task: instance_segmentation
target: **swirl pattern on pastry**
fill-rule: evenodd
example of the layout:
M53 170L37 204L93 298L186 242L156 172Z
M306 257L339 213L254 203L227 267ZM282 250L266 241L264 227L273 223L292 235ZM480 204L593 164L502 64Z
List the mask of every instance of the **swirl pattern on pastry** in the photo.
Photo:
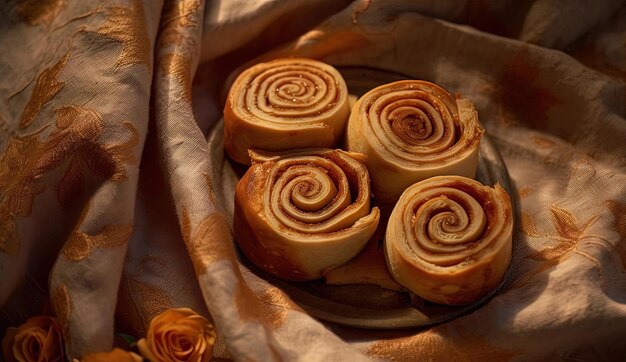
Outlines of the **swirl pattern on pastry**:
M477 165L479 144L483 133L473 106L469 100L457 100L444 89L433 83L415 80L407 80L386 84L373 89L358 100L354 106L348 124L346 135L346 145L348 150L364 154L367 158L366 164L372 175L372 185L375 197L385 202L394 202L408 186L429 177L446 174L474 177Z
M505 190L497 184L492 188L468 178L457 176L438 176L416 183L403 193L391 214L385 237L385 255L388 267L396 281L422 298L433 302L454 305L462 305L470 303L485 295L499 283L507 269L511 259L513 221L511 200Z
M270 154L250 153L253 164L237 185L235 196L235 237L244 254L258 267L282 279L298 281L321 278L326 270L344 263L358 254L372 236L379 222L379 209L370 207L370 196L369 175L360 155L339 150L321 149L306 149L280 154Z
M250 164L247 150L252 149L267 151L284 151L297 148L324 147L336 147L341 142L350 111L347 87L344 80L338 71L330 65L310 59L288 58L257 64L247 69L237 77L230 90L224 111L225 129L225 148L230 157L239 163Z

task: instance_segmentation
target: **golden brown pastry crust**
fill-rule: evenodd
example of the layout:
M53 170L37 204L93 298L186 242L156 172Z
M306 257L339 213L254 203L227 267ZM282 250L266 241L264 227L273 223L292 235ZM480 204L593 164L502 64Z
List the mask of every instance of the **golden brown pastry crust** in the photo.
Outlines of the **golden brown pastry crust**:
M492 188L470 179L457 176L440 176L421 181L408 188L401 196L391 215L385 237L385 256L390 272L399 283L419 296L432 302L454 305L468 304L485 295L500 282L510 264L513 222L511 199L505 190L497 184Z
M319 149L308 149L288 152L283 154L268 154L250 153L253 164L237 185L235 196L235 211L234 226L236 240L246 256L258 267L282 279L297 281L321 278L326 270L344 263L358 254L372 236L379 222L379 209L370 207L370 196L369 175L360 155L339 150Z
M347 87L344 80L338 71L330 65L310 59L288 58L257 64L247 69L239 75L231 87L224 110L224 132L225 150L232 159L243 164L250 164L248 149L254 149L268 151L285 151L298 148L325 147L335 147L340 145L350 110Z
M461 99L454 99L447 91L433 83L414 80L405 80L382 85L372 90L359 99L353 107L346 131L346 148L350 151L362 153L367 157L366 164L372 176L372 186L375 198L384 202L395 202L405 189L414 183L433 176L442 175L458 175L473 178L476 172L479 145L483 132L479 124L476 111L470 101Z

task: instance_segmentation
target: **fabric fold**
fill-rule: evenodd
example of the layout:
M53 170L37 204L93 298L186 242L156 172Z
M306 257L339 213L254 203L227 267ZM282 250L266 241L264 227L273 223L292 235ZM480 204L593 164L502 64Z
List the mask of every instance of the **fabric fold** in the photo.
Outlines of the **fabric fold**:
M187 307L206 317L218 333L212 356L237 360L394 360L474 358L505 360L564 359L603 360L626 354L621 338L626 332L625 260L626 168L626 93L623 58L626 33L623 1L604 0L593 4L550 0L525 1L438 1L362 0L234 1L166 0L22 1L0 4L0 206L0 331L23 324L31 316L47 315L56 318L69 358L111 350L120 332L141 338L153 317L170 308ZM223 110L231 84L242 70L257 64L285 57L309 58L332 65L350 83L346 75L362 74L370 85L385 79L420 79L455 92L451 98L471 101L489 138L501 153L511 178L513 219L511 264L498 293L472 312L428 329L393 331L358 330L314 319L303 307L307 304L267 281L237 249L233 231L236 184L247 170L224 153ZM397 132L411 128L411 118L394 126ZM299 207L309 209L318 204L299 198ZM359 302L360 296L342 295L344 302ZM292 285L314 294L307 284ZM370 251L385 247L376 240ZM394 76L377 78L375 72ZM359 96L372 89L358 89Z

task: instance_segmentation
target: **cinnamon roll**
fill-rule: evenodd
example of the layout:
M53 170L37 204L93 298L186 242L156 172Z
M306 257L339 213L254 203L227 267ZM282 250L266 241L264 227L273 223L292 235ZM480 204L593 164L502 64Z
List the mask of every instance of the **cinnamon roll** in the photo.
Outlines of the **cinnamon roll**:
M224 110L224 134L225 150L231 158L240 163L249 164L248 149L254 149L268 151L284 151L297 148L326 147L340 146L350 111L347 87L344 80L337 70L328 64L309 59L289 58L256 64L239 75L231 87Z
M474 178L477 166L479 145L483 132L479 124L476 112L470 100L456 99L445 90L437 85L426 81L406 80L391 83L377 87L367 93L357 101L352 110L346 132L346 146L348 150L364 154L367 158L366 164L372 176L372 187L376 198L384 202L394 202L409 185L430 177L440 175L458 175Z
M321 149L307 149L278 154L265 154L250 152L252 165L237 185L235 195L235 208L234 227L237 243L249 260L262 269L282 279L300 281L321 278L325 271L344 263L358 254L375 232L379 221L379 209L370 207L370 184L369 175L360 155L339 150Z
M457 176L439 176L422 181L411 186L402 194L390 217L385 236L385 258L389 269L396 281L420 297L433 302L452 305L462 305L470 303L484 296L499 283L507 269L511 259L513 221L511 200L505 190L497 184L493 187L485 186L474 180Z

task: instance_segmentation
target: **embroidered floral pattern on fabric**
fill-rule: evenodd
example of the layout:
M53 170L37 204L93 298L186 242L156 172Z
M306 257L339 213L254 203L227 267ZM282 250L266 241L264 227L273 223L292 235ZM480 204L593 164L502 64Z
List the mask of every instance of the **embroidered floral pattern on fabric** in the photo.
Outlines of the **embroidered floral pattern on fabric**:
M197 274L201 273L214 261L227 258L234 261L234 256L232 248L232 238L230 230L224 216L218 213L214 213L210 214L197 224L192 236L191 231L191 226L188 213L183 209L181 230L184 237L195 269Z
M164 20L161 24L161 33L159 39L159 47L166 48L170 46L179 46L186 42L194 48L195 44L193 38L186 34L198 25L198 9L200 5L199 0L183 0L179 1L169 1L164 4L163 15Z
M183 95L186 100L191 101L191 68L190 59L183 55L176 53L167 54L162 57L159 64L159 73L165 76L169 75L173 76L181 85L184 89Z
M122 50L117 59L116 63L116 67L138 64L144 64L150 67L151 63L150 53L151 55L150 43L145 25L146 21L142 2L139 0L131 0L130 6L113 5L107 8L106 12L107 20L106 24L99 28L97 32L122 44Z
M30 98L23 111L20 124L21 128L27 128L40 112L43 106L53 98L64 86L64 82L58 79L61 72L69 59L70 53L69 50L56 64L42 71L38 77Z
M126 180L126 164L135 164L134 149L139 142L138 133L132 124L128 122L123 123L124 127L131 133L130 138L126 141L112 145L98 142L103 133L105 126L100 115L92 110L76 106L66 106L56 110L57 118L56 124L58 128L50 134L49 140L43 148L38 166L40 170L49 170L69 159L69 165L64 175L57 186L57 195L60 203L65 206L69 204L73 195L80 195L84 187L84 170L87 169L99 177L116 181Z
M34 161L31 155L35 154L42 146L37 133L27 136L11 139L4 153L0 155L0 211L0 252L11 255L15 254L19 247L19 236L16 229L15 217L28 217L31 213L34 196L43 191L44 186L32 183L35 178L32 171Z
M114 248L124 245L129 239L132 232L132 225L106 225L97 235L91 235L77 230L73 231L63 248L62 253L68 260L79 261L89 256L94 248Z
M68 206L74 196L82 194L84 186L84 170L87 169L101 178L119 181L126 179L126 165L135 163L134 149L139 141L139 134L131 123L125 121L124 126L131 134L129 139L113 145L98 143L105 126L99 114L92 110L76 106L65 106L56 110L56 129L52 131L46 141L42 142L37 133L22 137L12 139L4 153L0 157L0 181L3 193L0 197L0 229L4 231L0 240L0 251L6 253L14 253L20 245L15 230L15 216L26 217L30 215L35 195L41 192L46 187L37 182L43 175L65 163L69 165L56 187L58 201L64 206Z
M195 43L192 37L185 34L198 26L198 10L200 3L196 0L184 0L176 2L167 2L164 6L164 20L161 26L161 34L159 40L159 46L164 49L171 47L175 50L186 42L190 48L195 48ZM163 54L159 60L159 73L164 76L170 75L174 77L184 89L183 95L186 100L191 102L191 85L192 81L191 76L192 68L191 57L177 52Z

